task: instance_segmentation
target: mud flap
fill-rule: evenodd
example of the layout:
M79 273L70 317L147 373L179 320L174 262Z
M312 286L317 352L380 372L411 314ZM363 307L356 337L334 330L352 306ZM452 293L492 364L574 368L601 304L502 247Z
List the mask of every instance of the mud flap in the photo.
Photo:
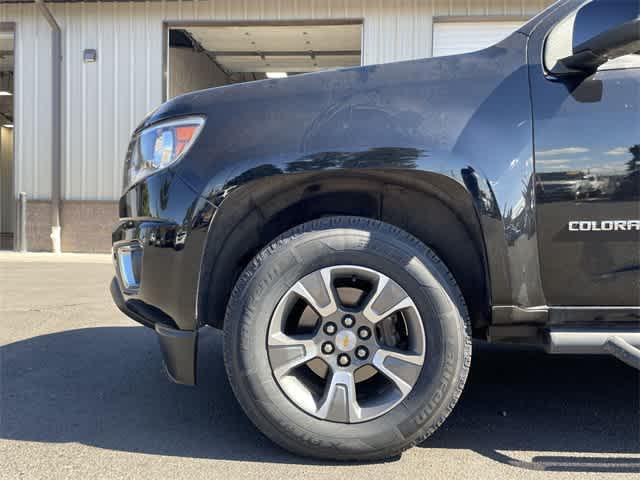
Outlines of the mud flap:
M166 372L170 379L175 383L192 386L196 384L196 370L197 342L198 334L197 330L193 331L187 331L175 329L161 324L156 324L155 329L159 340Z

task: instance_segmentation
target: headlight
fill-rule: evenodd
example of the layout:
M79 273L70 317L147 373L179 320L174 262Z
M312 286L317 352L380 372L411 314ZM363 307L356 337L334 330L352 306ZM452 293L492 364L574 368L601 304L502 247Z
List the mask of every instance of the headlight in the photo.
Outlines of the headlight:
M204 117L192 116L161 122L142 131L133 138L127 156L124 175L124 187L125 191L132 185L149 175L167 167L176 162L185 154L197 138L204 124Z

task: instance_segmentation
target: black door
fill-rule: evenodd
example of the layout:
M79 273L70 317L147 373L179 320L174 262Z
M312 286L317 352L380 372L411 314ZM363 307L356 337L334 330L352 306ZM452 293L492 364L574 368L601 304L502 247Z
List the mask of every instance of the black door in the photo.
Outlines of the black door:
M541 275L548 305L583 306L632 306L640 304L640 117L640 54L605 62L594 74L561 76L548 73L555 55L571 47L561 45L562 41L572 42L572 35L566 35L567 22L576 21L572 14L583 1L568 3L561 13L547 19L533 32L529 44L529 56L534 124L537 220ZM598 20L605 24L615 22L616 8L610 4L610 8L602 10Z

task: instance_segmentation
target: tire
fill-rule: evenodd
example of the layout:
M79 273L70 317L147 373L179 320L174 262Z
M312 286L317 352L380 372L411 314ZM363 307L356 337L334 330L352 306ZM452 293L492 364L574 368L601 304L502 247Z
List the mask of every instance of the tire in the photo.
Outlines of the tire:
M229 381L242 408L259 430L283 448L302 456L345 461L374 461L394 456L429 437L448 417L461 394L468 374L471 358L470 320L464 299L452 275L436 254L420 241L403 230L378 221L359 217L336 216L319 219L298 226L281 235L255 257L240 276L229 299L224 326L224 358ZM337 265L354 265L380 273L392 280L403 289L413 302L425 334L422 365L411 389L401 401L385 412L365 421L331 421L309 413L287 395L273 370L268 342L276 309L295 283L313 273ZM389 397L394 399L398 397L391 383Z

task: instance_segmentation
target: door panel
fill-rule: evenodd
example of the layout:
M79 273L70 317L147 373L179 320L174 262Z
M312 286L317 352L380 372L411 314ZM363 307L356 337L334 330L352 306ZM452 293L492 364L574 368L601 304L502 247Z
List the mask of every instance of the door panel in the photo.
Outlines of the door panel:
M586 79L554 79L546 76L541 62L544 37L551 27L551 22L548 18L533 34L530 40L529 54L535 139L536 201L540 265L546 300L549 305L602 306L632 306L640 304L640 233L637 222L640 218L640 68L612 69L605 67Z

